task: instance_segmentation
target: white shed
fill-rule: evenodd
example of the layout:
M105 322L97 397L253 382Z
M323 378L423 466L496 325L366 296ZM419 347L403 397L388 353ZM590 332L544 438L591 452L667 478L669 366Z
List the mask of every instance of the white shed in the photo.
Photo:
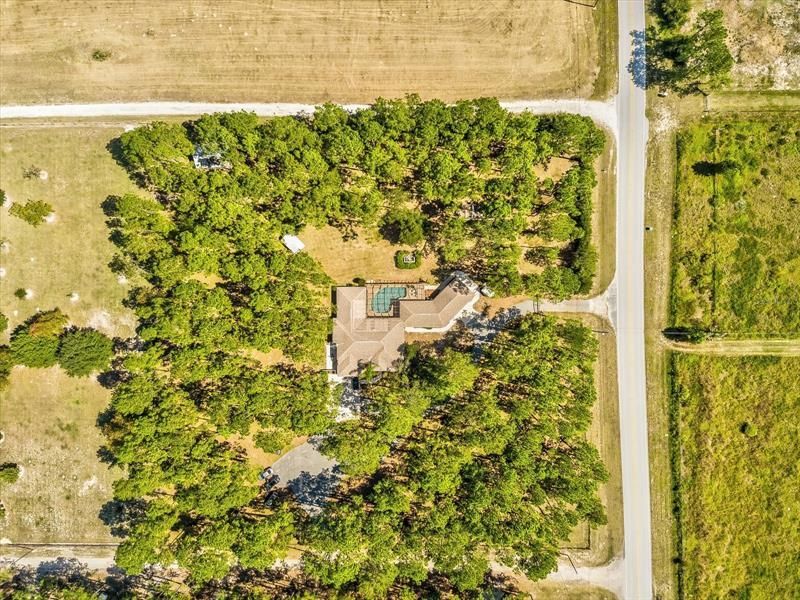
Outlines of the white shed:
M296 236L287 234L282 237L282 242L291 252L295 254L303 250L305 247L304 243Z

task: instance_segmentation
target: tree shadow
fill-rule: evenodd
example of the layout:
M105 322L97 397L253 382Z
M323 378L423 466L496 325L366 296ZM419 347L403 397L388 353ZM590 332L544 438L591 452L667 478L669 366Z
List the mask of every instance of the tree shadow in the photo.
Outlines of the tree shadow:
M695 174L702 176L713 176L725 173L725 172L737 169L738 165L735 161L727 160L718 162L706 161L700 161L696 162L692 165L692 169Z
M103 388L112 389L129 378L127 372L119 370L111 369L101 373L97 376L97 380Z
M646 89L648 84L648 72L646 35L644 30L635 30L630 32L632 40L632 51L631 58L627 66L627 71L632 77L634 84L641 89Z
M320 513L327 501L333 497L342 477L342 472L336 467L324 469L317 474L313 475L307 471L303 471L295 478L287 482L287 486L291 491L298 502L306 512L312 515Z
M116 500L111 500L103 504L98 514L99 518L105 525L109 527L111 534L117 537L125 537L129 533L131 524L138 519L144 516L147 504L141 500L122 501Z

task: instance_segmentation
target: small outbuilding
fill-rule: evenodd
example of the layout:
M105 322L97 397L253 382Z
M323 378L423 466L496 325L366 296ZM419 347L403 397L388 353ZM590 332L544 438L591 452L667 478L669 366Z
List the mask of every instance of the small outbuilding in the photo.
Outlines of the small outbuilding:
M199 169L208 170L229 170L232 164L228 161L224 161L220 152L213 153L205 151L200 145L196 145L192 159L195 167Z
M303 250L305 247L304 243L296 236L287 234L282 237L282 241L285 246L294 254L295 254Z

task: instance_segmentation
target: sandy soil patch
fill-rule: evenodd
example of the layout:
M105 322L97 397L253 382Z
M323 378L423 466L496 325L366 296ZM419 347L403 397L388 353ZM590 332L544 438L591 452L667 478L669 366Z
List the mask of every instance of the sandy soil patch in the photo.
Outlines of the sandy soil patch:
M779 90L796 89L800 84L800 0L707 0L706 6L723 10L726 25L729 31L729 43L736 62L732 72L733 87L742 88L775 89Z

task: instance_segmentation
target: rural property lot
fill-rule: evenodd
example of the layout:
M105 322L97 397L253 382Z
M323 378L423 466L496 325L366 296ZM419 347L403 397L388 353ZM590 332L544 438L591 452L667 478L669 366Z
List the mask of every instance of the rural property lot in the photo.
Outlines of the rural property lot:
M679 420L679 446L675 451L680 467L680 503L682 510L683 551L682 564L685 597L698 599L737 598L797 598L800 594L800 566L797 553L800 536L797 514L800 507L797 492L800 458L797 443L800 426L800 359L769 357L716 357L679 354L673 357L673 400Z
M694 327L742 337L797 337L800 333L800 182L796 177L800 164L800 129L792 117L751 120L723 119L691 125L678 136L678 181L675 220L672 325L679 327Z
M133 282L122 285L107 266L114 250L100 205L109 193L121 194L135 189L124 170L116 164L105 146L111 138L122 132L122 128L60 128L32 129L0 128L0 189L5 190L12 201L43 200L54 206L55 221L34 227L8 214L9 201L0 211L0 238L7 242L0 259L5 275L0 286L0 311L8 316L11 330L36 311L59 307L75 324L95 327L108 335L126 337L133 333L136 318L120 304ZM7 388L0 393L0 428L6 435L1 460L20 463L24 470L18 482L4 489L1 495L7 510L6 522L0 525L0 537L16 542L105 542L113 540L97 513L110 498L114 473L96 457L103 438L96 425L97 415L108 403L109 392L93 380L68 378L60 368L40 369L14 368ZM24 170L34 165L48 172L47 180L23 177ZM31 288L35 296L29 300L17 299L12 292L19 287ZM8 331L0 336L0 343L7 343ZM68 296L77 291L78 299L73 302Z
M17 482L2 489L2 499L6 508L6 520L0 523L0 537L15 543L41 543L116 542L99 516L101 508L112 497L111 483L120 473L98 460L97 453L103 441L102 434L96 426L97 415L106 407L110 393L93 380L69 378L60 368L36 369L17 367L13 371L8 388L1 393L0 427L5 433L3 460L20 464L23 470Z
M555 97L606 97L615 83L616 1L601 0L596 9L562 0L394 0L293 0L166 3L157 0L102 2L75 0L47 0L35 3L5 0L0 5L0 57L3 65L0 104L156 100L339 102L368 102L379 96L395 97L410 93L450 100L488 95L508 99Z
M76 325L96 327L112 337L132 335L135 324L132 313L122 308L121 303L131 284L121 284L107 266L114 253L101 204L109 194L122 194L136 189L123 169L117 165L106 147L107 142L122 131L122 125L118 130L106 128L54 128L32 129L0 128L0 188L6 192L9 199L0 211L0 238L6 243L0 256L0 264L5 270L0 298L0 310L7 315L12 329L33 314L37 308L48 310L58 306ZM7 213L12 202L24 203L30 200L42 200L53 206L55 220L35 227ZM33 165L47 172L47 179L25 177L24 172ZM19 288L31 289L33 299L18 299L12 293ZM74 302L69 297L74 291L79 295Z

